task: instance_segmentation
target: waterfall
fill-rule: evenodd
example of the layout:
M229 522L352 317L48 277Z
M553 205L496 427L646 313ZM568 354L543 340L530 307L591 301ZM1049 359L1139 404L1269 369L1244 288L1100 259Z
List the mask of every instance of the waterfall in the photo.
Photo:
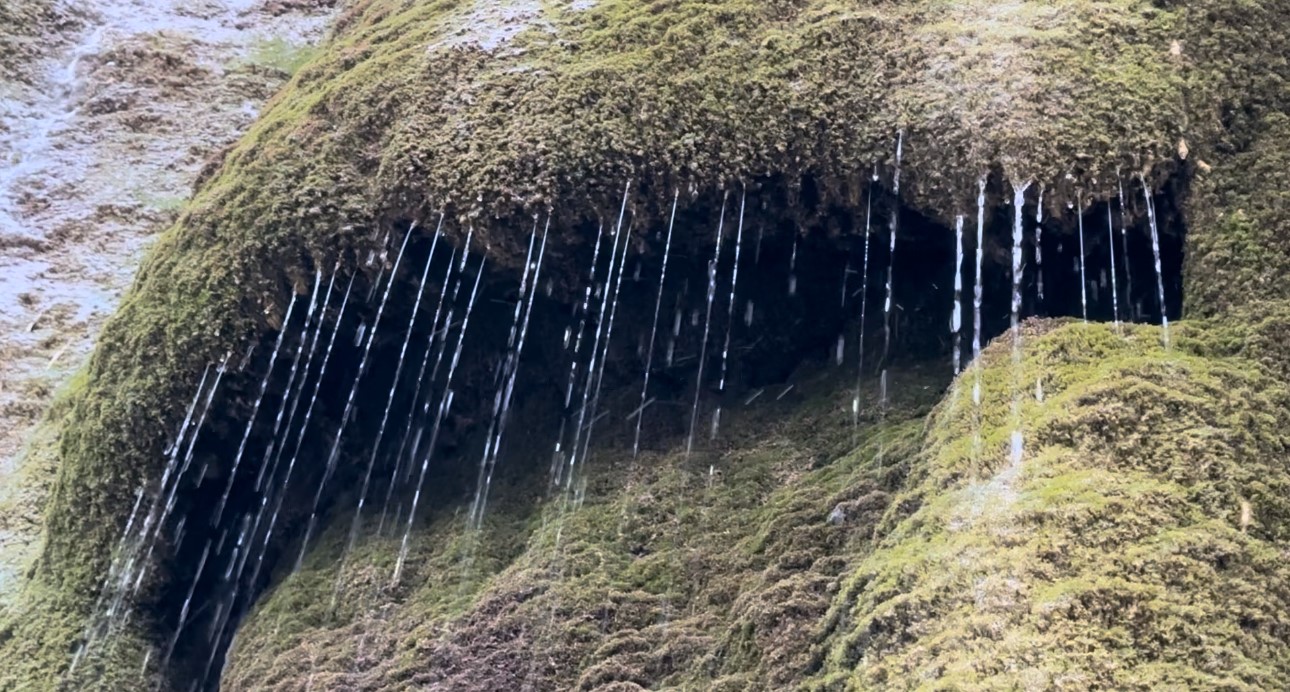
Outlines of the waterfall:
M1023 264L1023 254L1022 250L1024 194L1030 183L1025 183L1020 185L1014 185L1014 211L1012 265L1012 290L1011 313L1012 353L1014 380L1019 380L1022 362L1022 339L1020 327L1021 307L1021 291ZM1024 443L1021 428L1021 389L1019 381L1014 381L1013 420L1014 430L1011 437L1011 459L1014 466L1021 463Z

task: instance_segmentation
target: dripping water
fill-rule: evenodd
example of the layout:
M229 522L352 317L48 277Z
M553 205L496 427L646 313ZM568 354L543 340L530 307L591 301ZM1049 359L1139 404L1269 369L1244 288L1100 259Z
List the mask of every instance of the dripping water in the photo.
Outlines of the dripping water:
M956 244L954 290L951 324L951 330L953 342L952 364L954 375L959 374L961 362L962 295L963 281L962 273L964 257L963 244L964 216L960 214L956 218Z
M1022 352L1022 339L1020 327L1023 260L1022 248L1024 195L1029 183L1014 186L1014 211L1012 265L1012 296L1011 309L1012 355L1014 380L1019 380L1021 374ZM1019 382L1014 382L1013 415L1014 429L1011 438L1011 459L1014 466L1021 463L1024 443L1021 428L1021 395Z
M1144 176L1140 176L1143 188L1143 194L1146 204L1153 255L1153 264L1155 272L1162 327L1162 342L1167 351L1170 345L1169 322L1163 278L1160 243L1155 210L1151 190Z
M421 303L424 297L427 281L441 233L437 230L433 238L422 273L416 285L414 301L404 338L401 343L395 369L375 439L370 445L371 451L366 468L348 538L341 555L336 584L333 594L333 608L335 607L348 554L352 551L359 530L371 480L396 394L408 348L412 338ZM382 316L379 308L373 330ZM394 284L396 274L392 271L390 285ZM412 234L413 229L409 229L408 236ZM395 271L399 267L396 260Z
M452 404L454 394L452 383L460 358L471 315L475 305L486 262L486 255L481 255L474 283L461 324L453 356L450 361L439 406L436 413L430 437L425 450L421 455L421 463L418 479L406 519L399 554L390 584L395 585L399 583L408 552L410 535L417 509L423 490L430 459L434 452L442 425ZM459 277L458 285L469 255L469 234L466 243L463 247L461 264L458 270ZM451 310L449 316L445 321L447 330L451 325Z
M903 130L898 136L895 164L893 175L893 195L895 202L891 211L889 223L890 249L886 285L886 295L884 305L884 343L880 381L880 406L884 414L889 404L887 387L891 337L891 314L893 305L894 275L896 243L899 220L900 171L903 148Z
M366 369L372 345L376 337L382 315L386 306L403 254L416 226L407 231L391 272L391 279L383 295L370 331L366 337L358 369L355 374L330 452L314 498L296 566L297 571L303 562L308 549L313 530L316 524L318 511L324 491L331 476L334 472L344 432L352 414L356 394Z
M873 191L878 179L878 175L875 167L868 190L868 197L866 208L863 251L861 288L859 292L861 301L860 308L856 386L852 402L852 414L853 432L858 426L861 392L861 384L864 372L865 346L869 268Z
M1044 286L1042 241L1043 233L1043 212L1044 186L1040 185L1038 196L1035 222L1036 226L1035 249L1038 303L1041 309L1044 302Z
M715 242L713 258L708 264L707 273L708 283L706 305L706 317L700 349L693 404L686 446L686 458L692 453L695 429L697 423L698 407L703 387L703 374L710 331L712 311L716 290L716 279L724 228L724 221L728 195L728 190L723 196ZM795 274L790 279L790 296L795 292ZM792 258L792 267L796 266L797 246L795 241Z
M679 200L679 189L675 193L665 243L659 282L659 286L653 316L641 394L641 404L637 418L633 446L633 458L639 454L641 432L652 365L659 315L662 303L677 207ZM745 319L746 324L751 322L751 315L752 303L749 301ZM760 232L758 247L760 249Z
M982 423L981 408L982 391L981 362L983 282L984 228L986 176L982 175L978 182L978 192L977 203L978 209L975 254L974 293L973 304L973 398L974 418L973 453L974 460L978 459L982 443L981 428Z
M474 523L475 530L481 529L487 505L488 495L497 461L501 442L507 424L520 361L537 292L550 224L550 217L548 216L536 262L532 268L533 276L529 295L518 339L513 352L504 369L506 373L506 381L496 433L491 447L486 447L486 454L491 449L491 455L486 457L487 467L480 470L486 472L482 481L482 492L477 482L477 496ZM524 288L521 286L519 299L523 300Z
M738 281L746 198L746 187L741 196L739 217L737 228L734 261L731 272L731 285L728 305L727 326L721 361L721 371L718 390L719 396L724 396L726 391L729 355L732 333ZM719 402L713 415L712 434L713 439L717 434L721 413L721 406Z
M1108 252L1110 261L1110 282L1112 294L1113 321L1116 332L1120 332L1120 322L1116 264L1114 236L1114 230L1110 205L1108 202L1107 211Z
M1088 323L1088 314L1087 281L1085 272L1086 258L1083 215L1083 207L1081 195L1077 193L1077 203L1075 209L1077 220L1079 255L1078 261L1079 269L1080 291L1082 318L1084 322Z

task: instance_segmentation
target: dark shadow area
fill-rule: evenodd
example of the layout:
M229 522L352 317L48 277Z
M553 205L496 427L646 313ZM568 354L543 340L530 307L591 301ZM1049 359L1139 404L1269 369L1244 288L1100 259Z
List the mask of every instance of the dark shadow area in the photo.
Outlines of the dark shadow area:
M952 362L956 228L901 205L881 186L851 207L823 206L810 178L792 183L771 178L743 190L681 198L660 299L659 284L669 229L667 217L639 223L626 214L631 240L615 245L616 210L607 210L601 241L562 246L558 238L595 238L599 220L549 236L539 280L521 287L521 266L495 267L473 248L467 259L445 239L431 252L432 234L418 229L398 260L405 226L393 233L384 257L362 257L342 314L351 269L323 279L313 320L307 320L313 287L297 288L297 302L270 372L276 333L257 345L243 368L229 373L199 440L193 472L181 480L177 506L158 551L160 572L141 609L151 621L175 689L216 689L223 658L241 619L274 581L283 578L326 532L347 531L361 497L360 533L402 534L415 497L418 520L435 507L471 500L499 407L543 411L542 417L512 422L501 439L502 465L524 458L561 467L580 417L587 436L605 415L621 422L643 414L644 445L671 445L689 433L696 383L705 402L741 402L788 387L803 362L833 361L840 377L871 382L886 362ZM1117 201L1097 203L1084 212L1084 282L1089 320L1110 321L1118 303L1120 319L1158 322L1160 309L1145 202L1132 204L1122 214ZM1079 233L1074 210L1044 220L1040 247L1031 198L1024 215L1023 316L1081 316ZM992 184L982 247L983 343L1009 328L1013 212ZM1168 312L1179 315L1184 234L1176 185L1155 198ZM976 215L965 211L961 287L963 365L971 358ZM650 362L648 406L600 401L598 392L639 385ZM529 251L527 231L496 252L521 259ZM512 353L523 335L523 349L511 387ZM240 460L235 462L249 420L252 426ZM894 257L890 230L897 214ZM530 267L542 249L536 238ZM365 359L365 338L376 333Z

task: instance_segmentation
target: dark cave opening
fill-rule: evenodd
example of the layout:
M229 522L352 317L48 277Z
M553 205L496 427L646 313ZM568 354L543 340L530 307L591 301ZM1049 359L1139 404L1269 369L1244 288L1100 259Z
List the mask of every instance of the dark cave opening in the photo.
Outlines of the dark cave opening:
M303 551L326 543L338 559L360 496L365 498L361 531L402 532L413 495L423 488L417 518L442 505L463 502L474 492L497 394L504 391L507 347L522 300L519 259L504 268L472 251L462 269L462 248L444 236L431 256L432 234L416 230L395 270L404 225L384 253L359 262L344 313L340 309L351 274L337 275L329 293L319 291L320 333L306 323L312 287L301 290L273 369L268 369L277 334L264 337L240 372L230 372L197 445L193 476L183 480L155 588L140 604L158 634L159 655L177 689L216 689L225 654L241 619L264 591L294 568ZM825 204L809 177L792 185L773 177L748 188L689 197L677 212L661 301L658 290L669 226L666 218L624 222L631 234L618 283L606 281L615 258L608 229L594 251L597 222L551 234L515 382L513 407L537 412L509 428L499 464L537 467L540 476L588 387L570 387L573 362L585 373L596 330L614 314L613 330L602 359L604 389L639 388L654 334L649 407L642 411L646 445L673 446L685 440L701 361L703 399L741 403L762 389L787 386L802 362L832 362L846 378L857 378L863 348L864 386L872 386L885 362L943 362L948 380L951 363L956 245L955 226L900 204L881 186L852 206ZM1122 213L1117 198L1107 196L1084 211L1084 271L1089 320L1110 321L1114 314L1110 285L1115 284L1121 320L1159 322L1160 310L1145 203L1139 188ZM1073 209L1044 217L1042 239L1044 299L1040 301L1033 190L1024 215L1022 317L1081 316L1078 220ZM1010 190L996 180L988 190L983 244L983 342L1006 331L1010 322L1012 218ZM1184 233L1177 181L1155 197L1168 315L1181 314ZM976 215L965 208L962 275L963 364L971 358ZM434 435L436 415L447 398L446 380L477 276L479 285L451 385L451 405ZM235 476L228 478L263 380L268 384ZM529 229L523 228L516 245L502 251L524 257ZM899 216L893 263L889 232L893 210ZM365 366L363 345L380 318ZM709 312L709 271L715 256L716 268ZM630 416L608 405L596 415ZM888 275L892 281L890 315L885 314ZM424 486L417 481L431 443ZM614 311L605 298L621 286ZM417 304L421 273L429 278ZM713 255L720 224L721 252ZM334 349L323 355L334 332Z

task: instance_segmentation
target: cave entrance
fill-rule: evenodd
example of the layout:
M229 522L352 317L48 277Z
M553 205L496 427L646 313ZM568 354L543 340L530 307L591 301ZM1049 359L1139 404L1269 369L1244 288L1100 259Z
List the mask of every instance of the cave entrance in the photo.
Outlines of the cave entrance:
M167 529L168 554L143 608L155 623L176 689L216 689L224 657L240 621L264 590L293 570L306 552L339 561L352 540L377 532L397 537L416 503L418 521L435 508L470 500L488 446L500 449L501 465L540 485L565 462L574 421L603 391L638 391L648 362L651 378L646 407L620 396L582 418L586 431L607 417L616 444L631 444L629 422L640 416L647 446L675 446L694 433L697 400L742 406L787 390L802 363L826 364L861 387L878 390L878 373L892 363L929 363L951 377L956 272L960 280L962 364L971 360L977 210L965 208L960 271L955 219L938 219L902 204L880 184L853 200L825 200L814 180L771 177L743 189L689 196L674 218L625 220L632 242L614 243L614 215L552 234L540 279L520 286L528 236L499 253L512 257L507 268L444 237L437 246L425 231L415 231L400 256L407 223L396 227L388 244L351 260L352 269L301 289L275 358L276 334L265 338L230 372L196 452L195 474L181 481L176 525ZM1071 208L1036 223L1032 198L1023 212L1022 317L1088 317L1157 322L1162 314L1144 198L1141 204L1099 201L1083 211L1082 284L1079 219ZM1007 331L1011 317L1013 211L1001 180L988 188L981 247L982 342ZM1154 197L1167 314L1180 314L1184 230L1176 183ZM490 436L500 395L513 396L512 407L535 412L499 441ZM508 394L508 357L523 314L527 340ZM349 523L362 498L362 522ZM668 270L659 292L665 254Z

